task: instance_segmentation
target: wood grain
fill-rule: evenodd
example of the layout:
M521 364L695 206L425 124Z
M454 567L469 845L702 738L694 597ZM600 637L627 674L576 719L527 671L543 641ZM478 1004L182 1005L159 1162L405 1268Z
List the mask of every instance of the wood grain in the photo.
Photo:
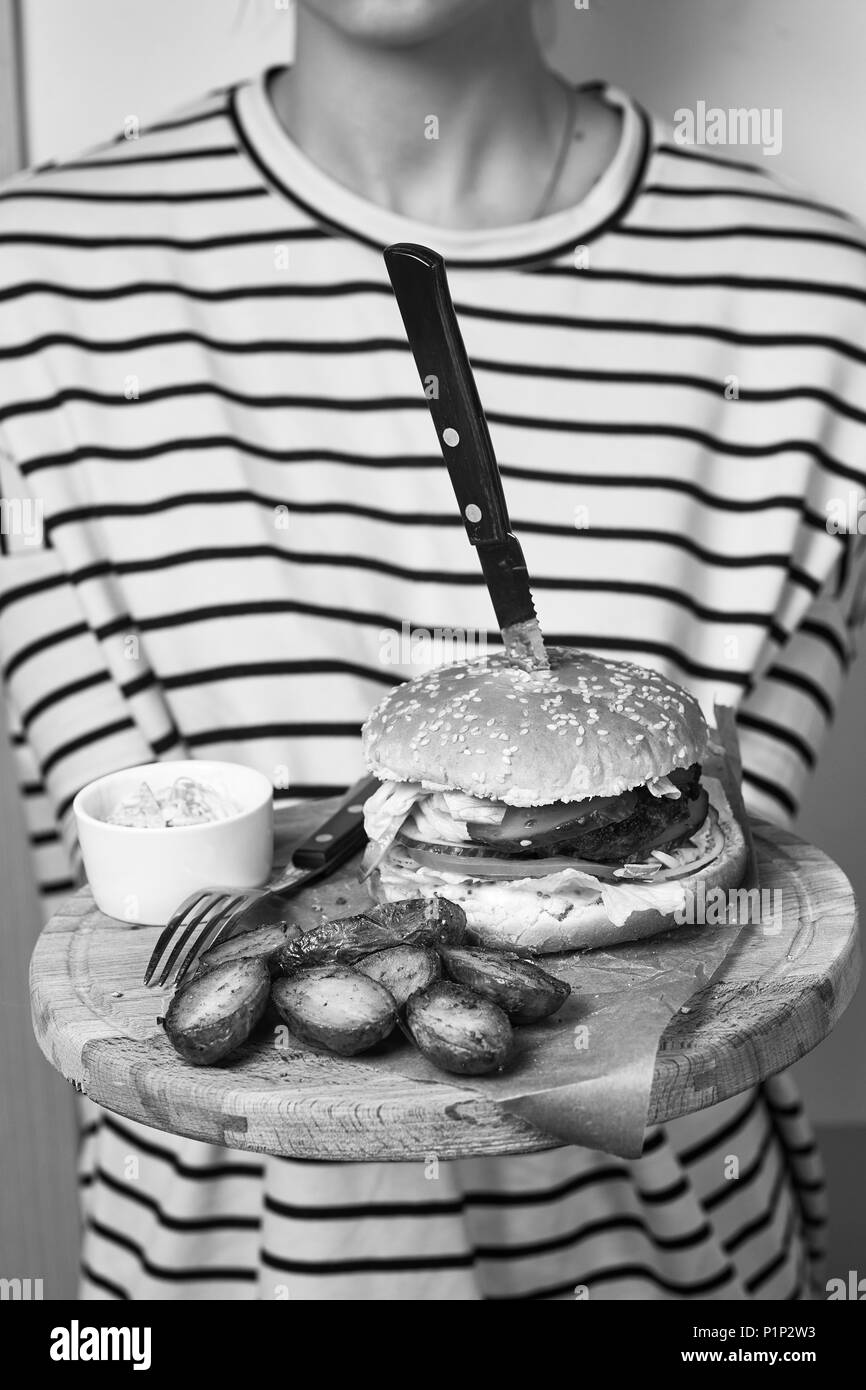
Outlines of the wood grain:
M109 1109L154 1127L237 1148L305 1158L360 1160L505 1154L554 1148L558 1142L492 1101L481 1078L448 1078L407 1053L406 1074L377 1066L376 1058L344 1059L307 1050L290 1038L279 1049L271 1036L244 1048L225 1066L197 1070L176 1057L156 1023L170 997L163 991L146 991L139 982L159 929L135 928L101 916L84 890L46 928L32 956L31 997L35 1033L46 1056L65 1077ZM723 1100L789 1065L827 1036L855 992L859 966L855 903L846 877L825 854L778 827L755 826L762 887L782 890L784 909L772 931L746 928L715 978L669 1024L658 1050L649 1113L649 1123L662 1122ZM292 902L292 916L304 924L350 911L365 900L350 866ZM307 805L283 813L281 839L296 839L310 827L317 813Z

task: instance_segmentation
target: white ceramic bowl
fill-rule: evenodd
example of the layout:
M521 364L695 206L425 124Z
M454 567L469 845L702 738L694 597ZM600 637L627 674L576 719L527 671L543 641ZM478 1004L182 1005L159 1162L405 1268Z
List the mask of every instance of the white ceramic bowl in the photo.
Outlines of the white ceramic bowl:
M263 774L241 765L222 761L182 760L145 764L104 776L88 784L76 795L73 805L84 864L97 906L110 917L145 925L165 925L175 908L192 892L210 886L244 888L262 885L270 874L273 850L273 786ZM164 828L135 828L108 824L106 818L145 780L155 792L169 786L179 777L190 777L214 787L241 808L239 813L221 821Z

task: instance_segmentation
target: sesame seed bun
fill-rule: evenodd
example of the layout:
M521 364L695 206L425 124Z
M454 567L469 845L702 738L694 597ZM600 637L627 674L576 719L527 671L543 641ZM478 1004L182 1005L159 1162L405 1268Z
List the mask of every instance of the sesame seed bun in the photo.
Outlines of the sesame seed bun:
M361 733L367 767L382 780L420 782L429 790L456 790L515 806L536 806L620 793L703 759L709 734L700 707L689 693L657 673L628 662L608 660L577 649L548 648L550 670L526 670L500 654L435 670L395 688L374 708Z

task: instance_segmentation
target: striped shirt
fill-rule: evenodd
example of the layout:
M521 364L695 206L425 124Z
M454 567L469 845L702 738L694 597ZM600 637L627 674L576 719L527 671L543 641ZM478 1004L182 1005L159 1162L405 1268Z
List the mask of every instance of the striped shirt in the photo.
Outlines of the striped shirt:
M458 232L424 226L364 201L318 170L281 130L262 78L210 96L133 137L18 177L0 190L0 544L0 660L37 874L47 900L73 885L72 797L93 776L154 758L217 757L252 764L273 778L276 799L329 794L360 774L359 726L376 698L438 653L436 634L453 633L474 651L496 643L488 596L463 530L383 265L381 247L397 239L426 242L442 252L548 640L643 662L690 686L711 716L714 701L736 705L750 807L774 819L790 819L831 717L863 612L866 457L866 241L852 222L749 167L683 147L621 92L606 91L623 116L619 151L581 204L520 227ZM95 1121L87 1149L89 1289L143 1296L253 1296L271 1267L298 1281L350 1277L317 1264L319 1243L284 1268L261 1245L261 1208L294 1221L307 1193L317 1213L348 1207L331 1231L344 1237L372 1201L353 1288L379 1249L375 1165L349 1170L293 1164L290 1196L279 1160L254 1163L112 1120ZM580 1150L487 1164L480 1227L466 1217L460 1165L446 1165L467 1274L458 1297L563 1296L542 1290L580 1283L582 1235L546 1253L543 1278L507 1249L532 1240L541 1202L559 1230L559 1187L608 1162ZM786 1297L804 1210L788 1192L779 1265L759 1296ZM426 1298L453 1267L435 1251L455 1233L432 1212L419 1265ZM660 1134L656 1157L670 1166L695 1143L695 1124L720 1128L716 1111L691 1119L688 1143ZM237 1168L253 1181L256 1226L231 1224ZM149 1186L124 1184L117 1143L148 1158ZM637 1185L629 1187L626 1247L648 1218ZM180 1276L191 1265L243 1268L243 1277ZM156 1229L166 1254L156 1274L144 1254ZM658 1245L631 1261L656 1271L665 1297ZM510 1187L535 1194L513 1208L492 1195ZM123 1246L136 1202L141 1249ZM205 1195L198 1168L228 1170ZM491 1249L495 1279L479 1273L478 1248ZM760 1094L747 1123L769 1124ZM288 1225L268 1245L279 1244L300 1239Z

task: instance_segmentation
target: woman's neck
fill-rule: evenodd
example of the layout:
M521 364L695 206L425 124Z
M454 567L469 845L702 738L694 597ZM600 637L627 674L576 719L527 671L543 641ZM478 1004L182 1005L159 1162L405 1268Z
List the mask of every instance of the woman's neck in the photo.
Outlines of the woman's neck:
M503 0L492 9L487 7L441 37L410 47L378 47L352 39L303 6L298 9L297 57L292 68L277 73L270 94L282 124L309 159L335 179L369 201L419 221L455 228L503 225L532 218L551 175L563 137L570 104L564 84L544 65L531 26L531 8L521 0ZM585 170L589 184L601 169Z

